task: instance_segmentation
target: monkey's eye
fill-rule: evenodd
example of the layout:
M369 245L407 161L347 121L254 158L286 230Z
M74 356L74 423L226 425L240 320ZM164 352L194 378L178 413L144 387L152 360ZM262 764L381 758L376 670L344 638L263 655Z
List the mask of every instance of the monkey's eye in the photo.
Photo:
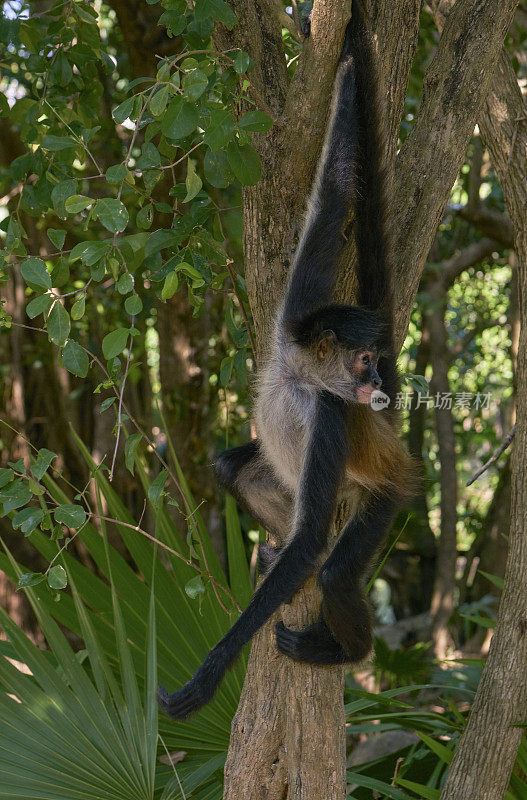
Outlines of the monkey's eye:
M368 365L370 364L370 359L368 355L363 355L361 360L363 364Z

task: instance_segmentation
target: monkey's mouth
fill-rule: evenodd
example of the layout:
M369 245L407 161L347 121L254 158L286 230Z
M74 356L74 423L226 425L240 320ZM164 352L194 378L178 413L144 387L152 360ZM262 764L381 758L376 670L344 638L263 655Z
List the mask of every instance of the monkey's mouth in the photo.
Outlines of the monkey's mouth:
M370 384L365 384L357 388L356 393L357 402L364 404L369 404L371 400L372 394L375 388Z

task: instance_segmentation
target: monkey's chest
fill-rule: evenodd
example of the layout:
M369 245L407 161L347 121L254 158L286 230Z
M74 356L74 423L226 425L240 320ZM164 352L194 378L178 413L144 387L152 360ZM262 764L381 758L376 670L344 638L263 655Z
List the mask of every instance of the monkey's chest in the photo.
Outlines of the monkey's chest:
M310 422L315 412L315 399L312 392L286 379L276 380L267 379L260 384L255 412L255 419L258 435L267 460L271 463L279 479L294 493L297 489L310 430Z

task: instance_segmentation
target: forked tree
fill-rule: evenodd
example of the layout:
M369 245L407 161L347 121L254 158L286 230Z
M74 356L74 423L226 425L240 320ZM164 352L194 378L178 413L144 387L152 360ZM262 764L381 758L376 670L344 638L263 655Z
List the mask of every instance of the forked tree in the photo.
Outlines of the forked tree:
M384 117L385 167L391 183L389 206L393 240L391 271L395 299L395 337L399 349L404 340L421 273L476 122L481 130L503 187L515 231L521 291L527 295L527 242L525 232L525 141L521 92L503 46L517 0L458 0L446 18L451 2L435 3L431 7L441 34L435 55L425 75L421 104L410 135L398 150L398 136L409 75L418 40L421 6L420 0L370 0L366 4L368 24L375 41ZM292 24L274 0L231 0L239 23L231 32L220 28L214 33L217 46L225 51L238 46L249 53L255 65L251 75L254 96L276 122L270 132L254 136L264 173L258 185L243 189L245 275L257 332L260 364L265 357L273 314L281 298L325 132L337 63L350 9L350 0L314 0L310 36L305 41L292 79L288 75L282 40L282 24ZM345 795L345 736L343 701L343 669L298 665L278 654L274 636L275 619L271 619L254 639L240 705L234 719L225 774L225 800L343 799ZM496 637L477 702L495 710L499 724L485 727L485 755L500 752L500 761L492 760L495 777L491 793L480 792L482 770L467 765L465 741L461 741L445 791L445 797L502 797L499 787L506 786L518 743L519 730L509 727L525 706L525 680L518 665L525 662L527 635L521 637L527 615L525 591L522 596L520 578L527 567L525 536L521 536L527 488L519 467L527 452L526 407L521 400L516 441L514 490L516 495L511 533L509 566ZM314 581L310 581L280 613L288 626L301 629L315 618L321 601ZM343 264L339 291L343 300L353 301L353 245L351 241ZM491 680L506 657L512 665L500 683L500 693L506 690L512 701L496 709ZM474 714L465 735L472 748L481 747L481 732ZM526 389L526 341L523 333L518 366L519 387ZM346 508L338 508L335 531L346 517ZM460 774L470 790L457 791Z

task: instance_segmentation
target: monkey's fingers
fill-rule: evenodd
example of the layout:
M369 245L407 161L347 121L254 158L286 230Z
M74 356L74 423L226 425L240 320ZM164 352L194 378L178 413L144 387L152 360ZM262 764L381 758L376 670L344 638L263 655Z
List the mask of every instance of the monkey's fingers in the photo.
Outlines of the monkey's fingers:
M168 693L164 687L159 687L157 695L158 702L161 708L167 715L173 719L182 720L199 710L204 705L209 701L198 691L194 679L184 685L179 691L172 693Z

